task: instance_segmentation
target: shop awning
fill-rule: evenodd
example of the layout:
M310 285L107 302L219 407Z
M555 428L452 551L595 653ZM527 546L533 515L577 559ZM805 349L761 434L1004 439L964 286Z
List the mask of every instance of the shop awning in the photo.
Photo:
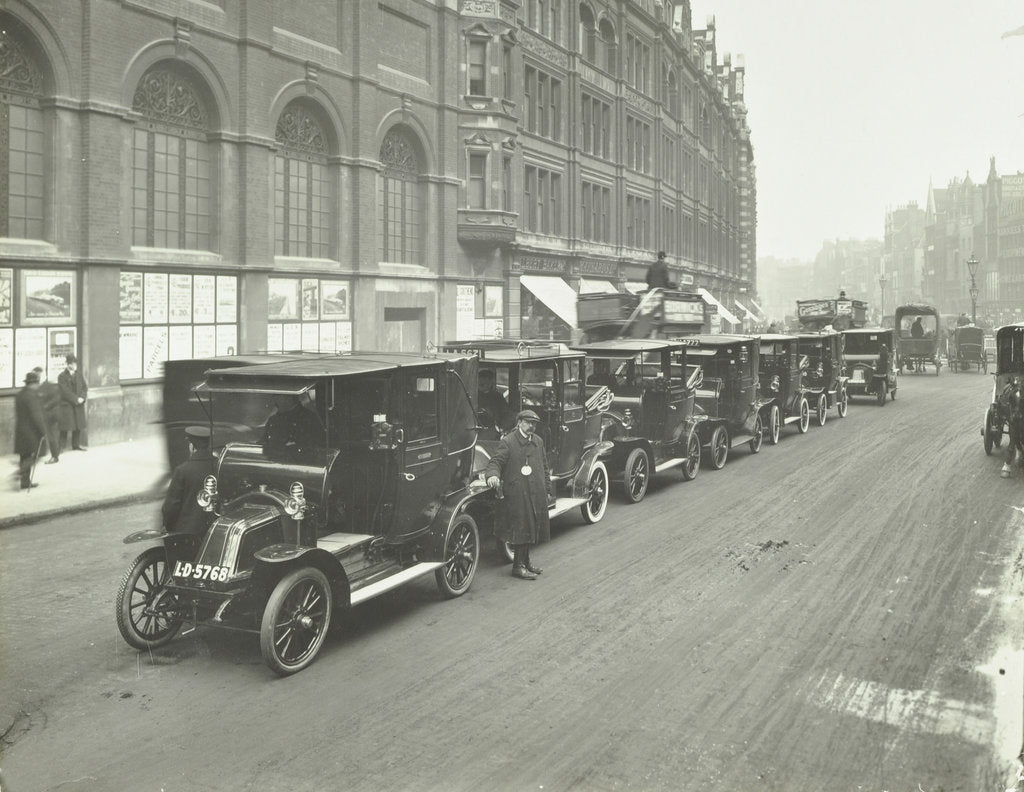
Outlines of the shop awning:
M748 318L756 322L757 318L756 314L747 307L737 299L733 301L737 307L743 311L747 318Z
M697 291L705 301L709 304L715 305L718 309L719 315L727 321L733 324L742 324L740 320L711 294L706 288L699 287Z
M618 293L618 289L610 281L602 279L593 279L581 278L580 283L580 294L599 293Z
M577 312L576 308L577 294L567 282L558 276L521 275L520 280L521 285L527 289L559 318L572 328L577 328Z
M766 317L764 310L757 302L750 298L750 302L758 312L762 318Z

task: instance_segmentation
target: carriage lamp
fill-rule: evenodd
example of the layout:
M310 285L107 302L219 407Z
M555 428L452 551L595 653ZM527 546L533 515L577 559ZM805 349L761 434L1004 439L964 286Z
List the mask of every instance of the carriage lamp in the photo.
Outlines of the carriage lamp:
M197 504L206 512L211 512L215 510L218 497L217 478L212 475L208 475L204 481L203 487L197 494Z
M290 487L289 496L284 505L285 512L296 520L301 520L305 517L306 502L304 495L304 486L299 482L293 482Z
M769 386L771 391L778 392L780 388L780 379L779 375L773 375Z
M633 427L635 418L633 412L631 408L626 408L623 415L622 422L623 428L629 429Z

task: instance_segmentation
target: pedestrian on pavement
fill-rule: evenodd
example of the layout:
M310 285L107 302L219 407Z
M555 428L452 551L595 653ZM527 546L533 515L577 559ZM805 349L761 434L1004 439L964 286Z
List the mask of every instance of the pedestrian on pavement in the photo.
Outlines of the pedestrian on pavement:
M210 430L205 426L189 426L185 431L190 453L190 457L175 468L162 508L163 525L168 532L204 534L214 517L213 513L205 511L198 503L196 497L204 485L206 477L213 474L215 459L210 449Z
M60 454L59 419L59 407L61 399L59 387L56 383L48 380L42 367L37 367L32 370L38 375L40 380L39 395L43 409L46 428L46 439L50 457L45 464L58 463Z
M61 399L59 412L60 432L59 450L64 451L68 433L71 432L72 449L83 451L87 450L82 437L82 432L87 428L86 405L88 386L84 377L78 369L76 356L70 353L66 358L66 368L58 377L58 385Z
M674 287L669 278L669 271L666 259L666 253L660 250L657 255L657 260L651 265L646 274L646 281L649 290L657 288L672 289Z
M540 417L533 411L526 409L516 415L517 427L502 438L496 451L485 469L485 478L489 487L499 490L501 501L496 527L499 538L510 543L514 550L512 575L523 580L534 580L543 570L531 563L530 546L549 540L550 536L548 509L552 494L543 441L534 433Z
M37 457L46 434L46 426L44 414L38 391L40 382L39 375L33 371L26 375L23 388L19 391L15 399L15 450L19 455L20 490L27 490L38 485L31 481Z

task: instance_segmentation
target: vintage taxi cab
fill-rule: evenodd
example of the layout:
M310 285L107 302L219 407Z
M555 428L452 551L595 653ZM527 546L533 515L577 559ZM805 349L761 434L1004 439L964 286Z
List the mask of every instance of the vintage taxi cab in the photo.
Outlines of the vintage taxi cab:
M780 437L780 430L783 425L795 424L800 434L808 432L810 420L810 409L807 391L803 383L803 377L809 365L808 357L799 353L797 336L781 334L764 334L759 337L759 347L758 366L760 391L769 402L763 409L763 421L769 443L778 444ZM819 426L825 423L825 399L819 399L816 404Z
M818 332L798 334L798 351L808 359L808 366L804 374L803 380L810 402L814 402L819 424L824 424L826 410L834 407L839 417L844 417L848 414L849 400L847 392L848 377L845 366L843 335L839 332L832 330L823 330Z
M169 642L185 624L248 630L259 635L263 659L276 674L287 675L307 667L320 653L335 609L351 607L431 572L443 596L456 598L470 588L479 561L479 531L467 508L478 494L470 485L477 430L469 389L475 382L477 361L473 356L369 353L279 361L208 371L193 393L207 412L213 446L221 450L198 498L211 517L206 533L175 533L157 529L133 533L124 542L153 541L127 568L116 598L116 621L123 638L138 650L152 650Z
M898 373L895 354L895 331L891 328L870 327L850 329L843 331L845 358L849 371L850 377L847 383L847 390L850 396L873 396L880 407L885 405L887 396L895 401L898 384Z

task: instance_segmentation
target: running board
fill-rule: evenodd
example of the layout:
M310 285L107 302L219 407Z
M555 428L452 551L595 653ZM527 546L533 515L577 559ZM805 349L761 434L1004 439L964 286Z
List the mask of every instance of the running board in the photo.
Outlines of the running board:
M788 425L792 423L798 422L801 420L801 416L797 415L798 416L794 416L788 417L783 419L783 424Z
M589 498L558 497L555 504L548 509L549 519L556 517L584 504L588 502Z
M730 438L730 448L736 447L750 442L753 438L753 434L749 433L736 435Z
M437 569L443 566L443 562L421 562L402 570L402 571L356 590L351 593L350 601L353 606L380 595Z
M654 472L658 473L671 468L680 466L687 461L685 458L674 458L665 461L655 466Z

